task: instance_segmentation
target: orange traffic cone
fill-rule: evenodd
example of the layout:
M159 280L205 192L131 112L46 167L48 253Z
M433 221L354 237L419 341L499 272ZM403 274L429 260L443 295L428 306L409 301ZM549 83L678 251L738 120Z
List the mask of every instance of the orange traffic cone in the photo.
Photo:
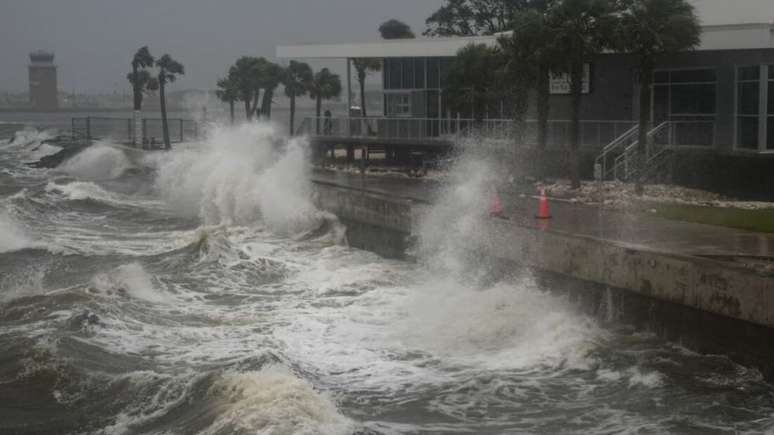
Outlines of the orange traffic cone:
M489 213L491 217L495 217L502 218L504 212L501 201L498 194L496 190L493 190L493 193L489 209Z
M538 208L538 212L536 216L537 219L552 219L548 208L548 202L545 194L545 190L543 187L540 194Z

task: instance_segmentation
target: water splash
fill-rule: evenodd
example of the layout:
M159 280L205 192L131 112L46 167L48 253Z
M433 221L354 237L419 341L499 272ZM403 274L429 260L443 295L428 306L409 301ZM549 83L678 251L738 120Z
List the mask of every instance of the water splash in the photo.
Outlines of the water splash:
M122 150L112 147L105 143L98 143L88 148L65 162L59 169L68 174L82 179L97 180L113 179L119 177L128 169L133 166Z
M333 401L325 394L314 390L312 386L280 366L269 366L259 371L243 373L231 371L222 374L209 390L209 395L214 398L214 404L218 409L217 418L203 433L207 434L236 433L248 432L254 433L289 434L345 434L352 433L353 429L351 422L338 411Z
M0 210L0 253L6 253L39 246L28 234L26 230L6 213Z
M235 127L215 126L204 143L196 144L174 151L156 162L159 168L157 186L166 199L181 213L191 216L197 216L207 225L252 225L261 221L276 231L291 234L309 230L322 224L321 216L310 201L310 183L307 175L306 142L302 139L284 139L271 125L251 123Z

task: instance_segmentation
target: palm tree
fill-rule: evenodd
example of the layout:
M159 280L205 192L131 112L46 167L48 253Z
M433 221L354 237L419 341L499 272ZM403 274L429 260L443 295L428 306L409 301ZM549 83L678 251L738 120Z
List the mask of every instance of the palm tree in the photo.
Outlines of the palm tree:
M647 135L651 109L651 89L655 64L658 57L696 48L700 41L701 29L692 5L684 0L621 0L621 11L616 36L620 50L635 55L638 64L640 96L639 121L639 134L637 151L639 172L636 183L636 191L640 196L643 192L647 146Z
M409 26L403 22L395 19L390 19L380 25L379 30L380 34L383 39L411 39L415 38L415 35Z
M184 66L172 58L168 54L164 54L160 59L156 61L156 65L159 71L158 76L160 99L160 104L162 116L162 123L165 149L169 150L171 146L168 127L165 94L165 84L175 82L177 75L184 75Z
M533 2L533 9L517 10L512 17L513 33L499 40L508 58L507 68L512 79L528 87L536 90L537 130L537 148L538 154L535 171L537 176L541 178L545 176L548 120L550 111L550 73L561 69L561 53L557 52L555 34L547 22L546 10L552 0L540 2Z
M294 126L295 116L296 97L305 95L309 84L313 79L313 73L311 67L306 63L294 61L290 61L290 65L286 68L286 72L283 82L286 96L290 98L290 111L289 132L292 136L295 132Z
M327 100L340 96L342 89L340 78L337 74L331 73L328 68L324 68L314 75L313 80L308 83L308 91L311 98L316 100L316 133L320 135L320 121L322 105L322 100Z
M229 104L230 114L230 123L234 125L234 114L235 102L238 100L239 96L237 85L235 81L232 77L229 77L218 80L216 94L220 100Z
M244 102L246 120L251 120L253 115L256 111L260 92L260 79L262 72L263 63L266 62L263 58L244 56L239 58L229 70L229 80L233 80L238 91L238 99Z
M153 56L151 55L147 46L143 46L135 53L131 62L132 70L126 77L132 85L134 97L134 110L138 111L141 110L144 90L151 78L150 74L144 69L153 67L155 60Z
M261 103L261 108L260 112L261 116L267 119L271 119L271 112L273 100L273 95L277 87L283 82L285 71L282 67L274 63L266 61L263 66L260 79L261 87L263 90L263 95Z
M147 46L143 46L135 53L131 62L132 70L126 77L132 86L133 94L133 104L135 128L137 131L140 121L140 114L145 90L154 90L158 88L158 83L146 69L147 68L153 67L155 59L150 53ZM133 134L133 143L136 145L138 134Z
M361 105L361 111L362 117L367 117L365 86L365 81L369 72L377 72L381 70L381 63L380 59L374 58L355 58L351 60L356 71L360 89Z
M587 64L606 48L611 47L616 22L614 4L609 0L564 0L549 7L547 21L554 35L557 47L564 62L563 68L558 69L555 73L569 73L572 115L570 132L569 169L572 186L575 190L580 188L580 164L579 157L580 131L580 105L582 94L584 70Z

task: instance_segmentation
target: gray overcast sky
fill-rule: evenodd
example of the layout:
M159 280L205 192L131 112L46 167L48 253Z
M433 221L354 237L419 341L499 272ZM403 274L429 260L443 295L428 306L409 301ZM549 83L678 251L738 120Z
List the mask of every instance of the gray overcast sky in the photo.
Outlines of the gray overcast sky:
M424 28L424 19L442 4L441 0L127 0L0 0L0 91L21 91L27 88L28 53L38 48L56 52L56 62L59 66L59 88L66 91L96 92L128 89L125 78L131 56L138 47L147 44L155 55L169 53L186 66L186 75L175 85L175 89L212 88L217 77L223 75L230 64L240 55L274 56L276 45L297 42L334 42L378 40L378 25L391 17L407 22L418 35Z
M442 4L441 0L0 0L0 91L19 91L27 88L28 52L39 48L55 51L61 90L83 92L128 90L125 78L131 56L139 46L148 44L155 55L169 52L186 66L187 74L175 85L175 89L212 88L217 77L223 75L230 64L240 55L274 56L276 45L297 42L346 42L378 39L377 25L391 17L405 21L419 34L424 28L424 19ZM774 0L691 0L698 6L700 18L707 24L774 21ZM344 62L333 64L343 69Z

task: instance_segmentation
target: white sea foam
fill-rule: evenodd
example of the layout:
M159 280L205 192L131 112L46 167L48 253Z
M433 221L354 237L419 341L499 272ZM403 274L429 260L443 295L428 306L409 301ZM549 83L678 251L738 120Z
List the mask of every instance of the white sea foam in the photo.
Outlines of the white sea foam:
M339 413L333 400L324 393L315 390L310 384L295 376L286 369L278 366L270 366L256 372L241 373L234 371L229 371L221 375L208 392L213 401L213 406L217 408L217 419L201 433L209 434L232 433L291 434L323 435L328 434L348 434L353 432L352 422Z
M407 317L399 323L398 333L408 347L430 352L450 360L481 365L492 369L523 368L540 365L555 368L587 368L594 362L589 355L600 332L590 320L576 314L570 304L562 299L542 292L527 279L514 283L501 283L485 289L473 289L447 277L427 282L415 291L406 302Z
M627 375L629 375L629 379L628 383L630 388L641 386L648 388L654 388L663 385L664 380L662 375L656 371L644 371L636 367L634 367L627 371Z
M59 168L63 172L82 179L97 180L112 179L121 176L128 169L133 166L122 150L110 146L104 143L98 143L81 152L63 163Z
M301 139L291 139L286 142L270 125L252 123L235 127L215 126L204 143L173 151L159 161L158 188L176 210L191 216L199 216L206 225L226 224L249 225L261 220L275 230L290 233L304 231L321 224L321 216L309 200L310 186L307 174L307 164L305 156L306 143Z

